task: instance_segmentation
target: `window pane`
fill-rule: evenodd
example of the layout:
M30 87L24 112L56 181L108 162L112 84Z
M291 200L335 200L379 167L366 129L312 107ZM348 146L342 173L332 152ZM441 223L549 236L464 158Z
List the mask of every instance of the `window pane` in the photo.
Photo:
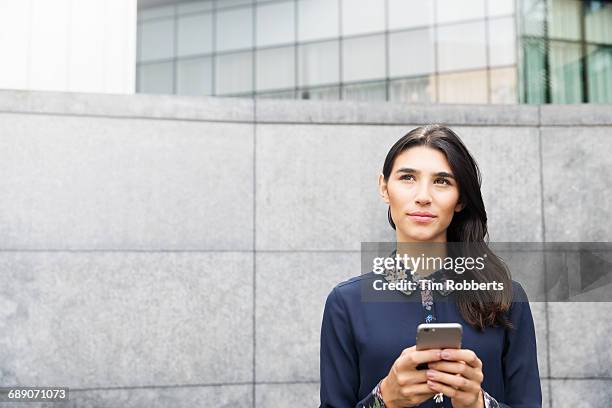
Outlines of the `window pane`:
M436 94L435 87L435 78L432 76L421 77L395 80L390 82L390 100L398 102L419 103L435 103Z
M324 87L322 88L311 88L300 90L298 95L300 99L325 100L340 100L340 87Z
M420 27L432 25L434 20L434 7L433 0L388 0L389 4L389 29L397 29L413 27Z
M174 57L174 20L169 19L163 20L154 20L141 23L140 28L140 61L146 61L170 58Z
M547 80L545 69L545 42L542 40L536 40L526 39L523 43L523 56L524 60L522 70L522 78L524 78L524 84L521 80L521 102L526 103L533 103L537 104L546 103L545 97Z
M339 36L339 19L338 15L339 11L338 0L299 0L298 5L298 41L307 41L326 38L335 37Z
M551 91L552 103L582 103L582 82L580 61L581 55L581 49L579 45L571 43L557 42L551 42L550 51L551 81Z
M489 20L489 58L491 66L510 65L514 64L516 59L515 36L515 21L513 17L507 17L505 18L498 18Z
M242 5L247 5L251 4L251 0L217 0L217 8L224 8Z
M459 73L445 74L439 76L439 103L487 103L487 78L485 69L476 71L466 72Z
M305 44L299 46L298 50L299 74L299 87L327 84L339 82L339 45L338 41L325 41L327 42Z
M612 103L612 47L601 47L589 46L588 55L588 70L589 92L589 102L602 103Z
M384 1L376 0L342 0L342 27L343 35L348 35L381 31L385 30L385 16Z
M343 88L343 99L346 100L369 101L386 101L386 82L377 82L375 83L357 84L345 85Z
M252 51L239 53L222 55L217 55L215 69L215 94L220 95L235 93L241 93L252 92L253 88L252 80L253 62Z
M138 92L143 93L173 94L173 62L165 62L163 63L144 64L139 66L138 83Z
M474 23L469 23L438 27L438 49L439 71L453 71L472 68L478 68L486 66L485 33L485 27L484 22L478 22Z
M442 23L481 18L484 18L484 0L463 0L459 1L455 0L437 0L438 2L437 7L438 19L438 23Z
M217 22L216 29L217 33L216 40L217 51L223 51L232 49L249 48L253 46L252 35L252 20L253 16L251 7L225 10L217 12Z
M291 43L295 41L294 6L293 2L285 2L281 3L262 4L257 6L257 46L263 46L287 43Z
M352 81L372 79L385 77L385 48L384 35L376 35L374 36L347 39L343 41L343 48L342 52L343 58L343 81L348 82Z
M578 0L555 0L549 4L549 36L554 38L573 39L577 40L580 39L580 28L581 2Z
M517 104L516 68L512 67L508 68L491 69L490 73L491 95L491 103L510 104Z
M294 46L290 47L286 47L270 49L266 49L257 51L257 67L256 71L257 77L256 91L275 89L289 88L295 86L295 81Z
M209 11L213 9L213 0L201 0L199 1L191 1L183 3L180 3L177 5L179 14L192 13L196 12Z
M186 95L212 95L212 57L201 58L181 60L177 61L177 94Z
M295 99L295 92L294 90L290 90L288 91L272 92L260 93L256 94L256 98L263 99Z
M390 33L389 38L389 47L390 77L407 76L435 72L434 39L433 30L428 28L404 32Z
M487 0L487 14L490 16L499 16L506 15L514 13L514 0Z
M174 16L175 9L173 4L170 6L156 7L139 9L137 13L139 22L140 21L153 18L170 17Z
M199 14L180 17L178 21L178 57L197 54L209 53L212 52L212 16L209 12L205 14Z
M612 1L591 1L585 3L585 19L586 37L587 41L612 44Z
M521 16L520 20L521 28L521 32L528 35L540 36L544 36L545 11L546 7L545 0L520 0Z

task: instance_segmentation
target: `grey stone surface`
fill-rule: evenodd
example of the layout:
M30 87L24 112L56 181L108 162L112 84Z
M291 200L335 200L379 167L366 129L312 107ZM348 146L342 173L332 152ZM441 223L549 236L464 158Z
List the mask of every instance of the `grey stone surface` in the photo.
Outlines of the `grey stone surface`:
M541 188L539 172L538 136L536 128L498 127L453 127L462 139L479 166L482 176L482 193L488 217L489 234L491 242L521 242L542 241L541 214L540 202L541 198Z
M377 177L390 146L411 129L424 123L445 123L458 132L481 167L491 241L610 241L610 181L605 177L610 167L610 105L546 106L418 105L381 103L261 100L157 95L103 95L49 92L0 91L0 226L0 385L53 383L81 388L67 406L102 407L196 406L211 395L219 406L317 406L319 402L319 353L320 327L325 298L335 283L360 273L359 250L362 241L394 241L395 233L387 223L387 206L377 194ZM610 303L541 303L525 284L535 325L544 407L603 406L611 401L610 384L609 321ZM507 261L516 281L540 284L542 269L539 259L517 255ZM256 282L252 282L254 256L256 260Z
M446 104L422 105L388 102L319 101L257 99L257 121L263 122L391 124L426 123L445 123L455 125L488 125L537 126L540 120L543 125L612 125L612 106L592 104L584 105L464 105ZM137 95L103 94L45 91L0 90L0 112L50 113L80 115L160 118L196 120L252 122L254 113L254 101L249 98L198 97L188 96L136 94Z
M3 230L0 247L10 249L252 249L253 201L253 125L176 121L12 114L0 114L0 196L0 224Z
M607 242L611 240L612 222L609 204L612 200L612 180L607 176L612 166L612 141L609 127L584 127L556 128L542 127L543 170L544 186L544 203L546 227L546 241L559 242L573 241L598 242Z
M318 407L320 405L319 388L319 383L295 383L291 384L260 384L256 385L256 402L255 406L258 408L281 407L306 408Z
M252 122L254 117L253 100L248 98L199 97L189 96L139 94L133 95L103 94L45 91L0 90L0 112L32 113L121 117L140 117L152 119L174 119L242 122Z
M42 403L38 402L0 403L0 408L114 408L118 407L127 408L165 408L172 407L179 408L206 407L210 406L232 408L249 408L253 406L252 399L252 385L195 386L173 387L111 389L83 390L71 390L68 401L64 402Z
M540 252L535 252L501 251L497 250L494 243L491 248L502 260L508 267L512 279L520 283L526 293L528 298L535 329L539 375L543 377L549 376L549 371L547 353L548 353L547 334L547 305L545 301L544 289L544 273L543 254ZM501 248L502 244L497 247Z
M538 369L540 377L544 377L548 376L550 372L548 364L547 324L546 321L546 310L547 304L543 302L530 302L530 307L535 328L538 365Z
M552 402L552 407L557 408L593 408L608 407L612 402L612 381L609 377L608 379L588 379L583 380L567 379L555 379L551 380Z
M380 124L443 123L455 125L491 125L536 126L539 118L537 106L521 105L458 105L450 104L422 105L387 102L318 101L261 99L254 101L249 98L200 97L190 96L138 94L132 95L77 93L72 92L0 90L0 112L39 113L70 115L80 115L159 118L192 120L252 122L256 110L257 121L267 123L335 123ZM599 116L605 117L605 107Z
M547 322L546 309L547 305L542 294L544 292L540 289L543 285L543 266L541 263L541 256L526 256L523 254L514 252L511 254L496 252L507 265L511 273L512 279L520 283L525 290L530 301L529 304L534 324L536 339L539 376L544 377L549 376L549 371L547 353L548 353L547 334ZM530 291L535 293L530 295Z
M541 378L540 380L541 384L542 398L542 408L552 408L550 402L550 389L551 387L550 380Z
M545 285L546 274L544 252L541 250L542 246L537 243L528 243L514 244L503 242L494 242L490 244L491 250L506 264L510 272L511 278L521 284L531 302L546 302Z
M253 338L252 301L252 254L229 252L218 253L36 252L1 252L0 267L3 282L0 291L0 385L30 384L54 384L76 388L246 382L252 381Z
M554 126L601 125L612 125L612 105L596 104L578 104L574 105L541 105L541 124L547 126L547 125Z
M386 206L377 193L377 176L390 142L403 136L405 128L390 127L311 125L258 125L256 138L257 160L256 213L257 249L276 250L310 249L359 250L361 241L371 239L371 235L366 236L363 225L365 214L376 214L385 231L390 230L386 222ZM382 141L372 161L372 139ZM363 191L366 183L362 180L368 180L367 191ZM376 206L374 211L370 205Z
M488 125L537 126L539 117L537 106L521 105L464 105L442 104L421 105L387 102L322 101L292 100L280 100L266 99L256 101L256 121L262 123L287 123L366 124L414 124L441 123L453 125Z
M551 377L568 377L572 378L593 377L612 377L612 352L610 352L610 333L612 333L612 321L609 317L612 313L612 302L549 302L549 313L550 371Z
M360 254L336 252L328 253L306 252L308 253L258 253L256 259L257 264L256 335L256 381L319 381L320 332L325 301L328 295L336 284L351 277L360 275Z
M386 154L392 145L415 126L382 126L294 125L257 125L257 249L324 249L357 250L361 241L389 241L395 239L395 233L387 223L387 206L379 195L377 178L382 169ZM493 241L541 241L539 160L537 130L528 128L486 127L454 127L480 164L483 175L483 198L489 214L490 236ZM523 166L515 166L515 157L522 157Z

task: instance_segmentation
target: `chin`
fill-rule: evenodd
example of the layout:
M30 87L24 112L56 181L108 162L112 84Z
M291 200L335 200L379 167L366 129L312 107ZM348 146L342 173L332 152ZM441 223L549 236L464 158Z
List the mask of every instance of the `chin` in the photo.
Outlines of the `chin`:
M431 233L424 233L422 234L404 234L407 238L411 240L424 242L431 241L436 237L436 235Z

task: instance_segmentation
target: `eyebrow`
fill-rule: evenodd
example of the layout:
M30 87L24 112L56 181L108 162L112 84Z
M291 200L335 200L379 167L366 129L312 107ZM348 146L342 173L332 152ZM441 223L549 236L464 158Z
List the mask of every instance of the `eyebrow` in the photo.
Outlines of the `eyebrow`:
M420 174L420 171L412 168L402 167L395 172L397 173L416 174ZM455 178L452 174L445 171L441 171L433 174L436 176L441 177L446 177L455 179Z

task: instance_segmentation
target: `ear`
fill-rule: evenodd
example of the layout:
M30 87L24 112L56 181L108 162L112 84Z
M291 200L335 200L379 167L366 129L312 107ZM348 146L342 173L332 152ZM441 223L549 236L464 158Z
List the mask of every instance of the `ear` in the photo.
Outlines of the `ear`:
M465 205L463 203L459 202L458 202L455 207L454 211L457 212L459 212L465 208Z
M389 198L387 188L387 184L384 179L384 176L381 172L378 177L378 185L379 193L383 199L386 203L389 203Z

